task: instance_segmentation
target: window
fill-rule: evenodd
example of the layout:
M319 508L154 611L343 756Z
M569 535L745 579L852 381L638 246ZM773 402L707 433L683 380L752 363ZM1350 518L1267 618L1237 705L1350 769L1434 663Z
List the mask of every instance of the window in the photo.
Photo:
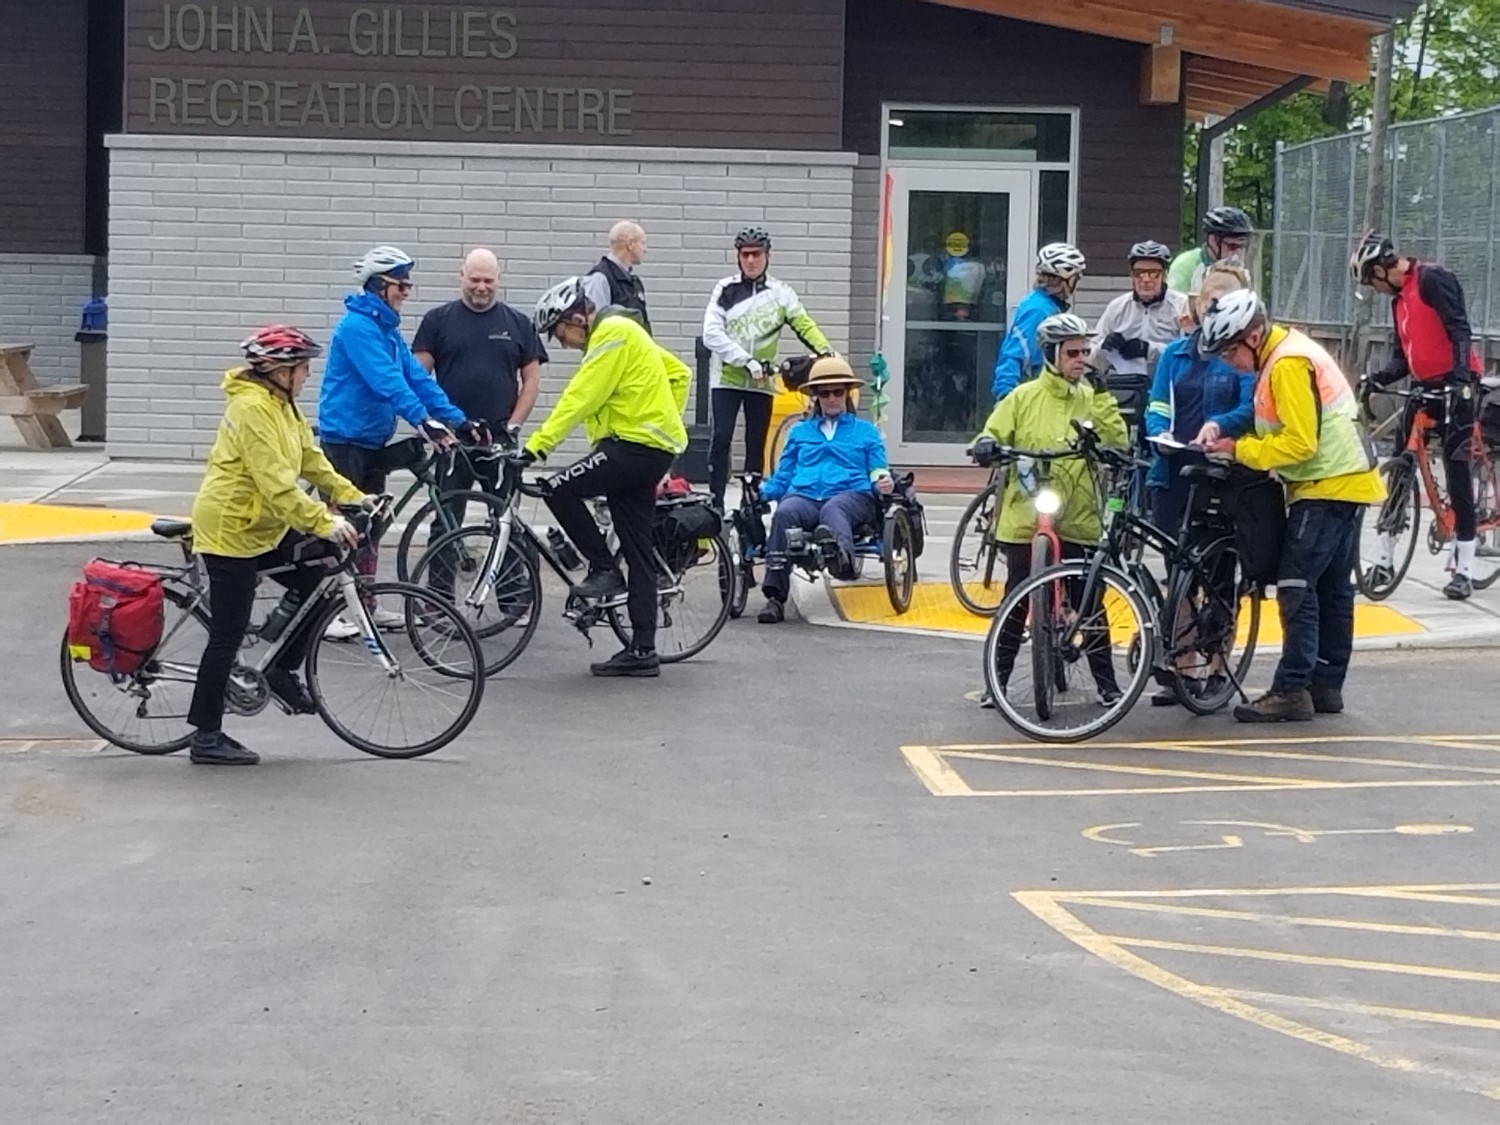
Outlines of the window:
M1068 113L1034 112L1000 112L918 109L889 111L887 135L888 158L893 161L924 160L1018 163L1070 163L1072 147L1072 115Z

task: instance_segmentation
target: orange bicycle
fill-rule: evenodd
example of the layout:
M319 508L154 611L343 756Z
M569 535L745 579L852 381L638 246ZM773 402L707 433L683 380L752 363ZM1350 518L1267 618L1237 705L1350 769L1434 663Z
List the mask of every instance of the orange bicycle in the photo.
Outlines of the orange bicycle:
M1388 490L1373 526L1365 528L1356 565L1356 580L1359 591L1374 602L1386 599L1399 587L1410 566L1419 536L1423 498L1433 514L1426 533L1428 550L1435 556L1454 539L1455 517L1446 489L1439 486L1429 445L1440 432L1438 424L1426 410L1416 410L1404 448L1380 468ZM1471 582L1476 589L1485 589L1500 578L1500 495L1490 449L1480 422L1483 410L1477 408L1471 444L1471 470L1475 495L1477 546ZM1446 410L1447 390L1415 387L1406 391L1381 391L1424 405Z

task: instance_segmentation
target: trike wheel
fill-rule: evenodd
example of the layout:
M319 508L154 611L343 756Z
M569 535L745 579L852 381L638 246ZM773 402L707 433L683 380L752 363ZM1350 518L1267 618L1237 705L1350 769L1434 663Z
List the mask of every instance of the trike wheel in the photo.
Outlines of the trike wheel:
M900 507L891 510L884 519L882 543L885 583L892 607L898 615L907 613L911 604L916 575L916 565L913 534L909 513Z

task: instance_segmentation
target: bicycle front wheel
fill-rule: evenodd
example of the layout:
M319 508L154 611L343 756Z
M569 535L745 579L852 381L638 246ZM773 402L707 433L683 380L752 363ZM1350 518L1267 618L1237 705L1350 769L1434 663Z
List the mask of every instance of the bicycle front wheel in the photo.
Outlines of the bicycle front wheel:
M1356 583L1359 591L1372 601L1387 599L1399 586L1411 564L1418 539L1421 511L1421 492L1414 467L1408 458L1402 455L1381 468L1388 491L1376 518L1362 533L1359 554L1356 561Z
M1143 595L1126 575L1109 568L1100 569L1089 605L1080 604L1091 563L1071 560L1031 576L1010 589L994 617L984 647L984 674L987 691L1005 720L1027 737L1044 742L1069 743L1093 738L1114 726L1134 706L1150 677L1155 649L1155 621ZM1046 602L1049 628L1024 628L1028 607L1039 601ZM1038 698L1048 701L1045 715L1037 705ZM1040 660L1033 652L1039 643L1045 648ZM1041 686L1034 682L1039 675L1049 681Z
M474 490L450 490L442 494L442 510L429 499L408 520L399 538L396 553L397 579L403 582L411 581L412 566L440 536L463 527L479 526L494 529L508 506L495 495ZM455 521L449 513L448 506L462 501L465 506L462 521ZM418 536L426 529L425 539L419 544Z
M1029 620L1033 694L1033 701L1037 717L1044 721L1051 720L1055 693L1059 689L1058 676L1062 637L1066 627L1061 615L1064 602L1061 587L1054 583L1034 586L1027 603ZM1051 541L1047 536L1039 535L1032 541L1030 573L1036 575L1048 570L1054 562Z
M1229 704L1248 675L1257 645L1262 601L1261 589L1243 580L1239 556L1231 537L1218 539L1192 555L1174 571L1162 615L1163 661L1171 670L1174 693L1185 708L1198 715L1213 714Z
M966 508L957 526L950 553L950 583L956 598L967 611L978 616L993 616L1004 594L1005 570L1004 556L995 534L999 500L999 484L992 484L974 497Z
M64 689L77 714L94 733L114 745L139 754L162 756L188 747L194 730L186 721L196 683L198 666L208 641L209 618L200 606L189 610L189 599L170 587L164 591L167 604L179 612L168 617L166 636L139 670L129 675L115 676L95 670L86 662L72 659L65 630L62 641L60 667Z
M498 557L497 529L476 525L448 533L437 538L413 567L411 583L434 590L458 609L473 630L484 652L486 676L493 676L514 662L529 644L537 628L543 591L535 557L526 542L513 531L503 559Z
M671 578L658 577L656 650L663 664L680 662L701 653L714 639L728 621L737 581L731 552L722 534L698 541L697 549ZM624 645L630 646L633 642L627 607L618 605L606 611L611 628Z
M385 758L412 758L432 753L462 734L478 711L485 683L485 662L480 643L458 610L430 589L406 583L376 583L360 591L399 616L402 624L394 630L376 631L363 613L357 615L364 637L352 643L329 642L324 634L333 617L345 609L342 598L333 598L317 622L306 665L307 686L325 723L342 739L363 752Z
M729 617L734 620L740 618L747 606L750 590L755 582L753 563L743 558L744 542L735 520L727 521L725 535L733 565L734 590L730 600Z

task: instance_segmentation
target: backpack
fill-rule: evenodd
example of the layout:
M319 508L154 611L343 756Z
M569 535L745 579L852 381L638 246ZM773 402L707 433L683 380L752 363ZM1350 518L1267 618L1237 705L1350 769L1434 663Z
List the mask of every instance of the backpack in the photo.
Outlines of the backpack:
M96 559L85 565L83 579L74 584L70 593L67 635L69 654L76 661L87 661L92 669L120 677L134 673L161 641L165 626L163 581L160 576L135 564Z

